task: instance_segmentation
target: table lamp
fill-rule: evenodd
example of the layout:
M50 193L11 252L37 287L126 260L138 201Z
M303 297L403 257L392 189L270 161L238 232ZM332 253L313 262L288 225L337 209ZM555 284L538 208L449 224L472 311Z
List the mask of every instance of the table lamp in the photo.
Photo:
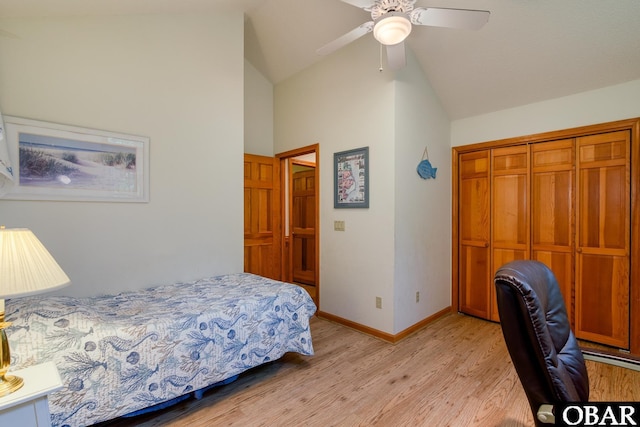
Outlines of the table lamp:
M11 393L19 389L23 384L22 378L16 376L6 375L10 365L10 354L9 345L5 330L12 323L4 321L5 310L4 299L32 295L55 290L68 285L70 280L51 255L33 233L27 229L6 229L1 225L0 230L0 397Z

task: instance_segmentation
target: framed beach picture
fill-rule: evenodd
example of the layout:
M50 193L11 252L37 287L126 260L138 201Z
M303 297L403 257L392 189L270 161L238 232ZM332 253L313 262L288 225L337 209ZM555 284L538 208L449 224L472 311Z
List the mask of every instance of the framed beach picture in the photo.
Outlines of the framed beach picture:
M334 208L369 208L369 147L356 149L334 153Z
M100 201L127 202L149 202L149 138L14 117L4 116L7 141L14 172L14 186L3 198L20 200Z

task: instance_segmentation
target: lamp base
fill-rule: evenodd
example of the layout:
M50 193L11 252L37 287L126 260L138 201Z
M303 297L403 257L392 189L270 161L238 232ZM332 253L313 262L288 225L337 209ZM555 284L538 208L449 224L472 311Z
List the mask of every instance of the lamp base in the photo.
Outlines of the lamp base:
M0 397L11 394L19 389L23 386L23 380L21 377L10 375L6 375L0 378Z
M0 298L0 397L10 394L21 388L23 384L23 379L13 375L6 375L10 366L10 352L9 343L6 334L5 329L11 325L11 322L5 322L4 319L5 314L4 311L4 300Z

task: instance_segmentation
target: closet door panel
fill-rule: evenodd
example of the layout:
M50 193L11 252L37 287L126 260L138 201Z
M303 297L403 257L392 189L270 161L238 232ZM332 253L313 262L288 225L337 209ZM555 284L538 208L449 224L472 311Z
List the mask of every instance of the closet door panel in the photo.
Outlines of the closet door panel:
M493 249L493 261L492 270L493 272L497 271L500 267L509 262L516 260L522 260L529 259L528 253L524 250L504 249Z
M578 280L579 284L576 288L576 335L580 338L622 348L629 348L629 281L628 260L624 257L607 256L583 253L578 255Z
M481 318L488 319L490 314L489 291L489 253L488 248L465 245L460 252L460 273L459 277L460 283L460 311Z
M526 200L527 182L527 174L516 175L495 176L493 180L493 241L494 245L513 247L520 247L525 250L528 240L528 231L527 226L528 220Z
M521 146L493 149L492 154L491 188L492 192L492 227L491 243L492 253L492 271L494 272L503 265L508 262L521 259L529 259L529 236L528 189L529 185L528 164L528 148L525 144ZM495 288L491 286L491 320L499 321Z
M490 267L489 239L490 231L490 187L489 175L490 171L489 150L484 151L461 154L459 160L459 256L458 264L459 272L459 308L461 312L487 319L490 311L490 289L493 285Z
M628 132L622 131L578 138L578 195L576 277L576 336L582 338L622 348L629 348L629 325L630 259L629 254L630 232L630 137Z
M460 209L461 233L461 238L467 242L479 242L483 243L488 242L490 222L489 217L489 186L488 177L483 178L471 178L462 181L461 186L462 200Z
M500 267L509 262L516 260L530 259L526 250L502 249L494 249L492 252L493 259L492 270L495 273ZM499 322L500 320L497 308L497 297L495 291L495 285L491 290L491 300L492 304L490 308L490 314L489 319L494 321Z
M528 193L528 153L527 146L519 146L491 150L493 163L491 189L492 187L492 244L494 250L499 249L528 250L529 234Z
M573 171L570 169L565 171L538 171L534 170L532 182L532 244L538 246L545 246L557 248L566 248L571 246L572 236L572 180Z
M532 259L542 262L552 270L560 288L565 304L567 310L567 314L573 326L572 320L574 309L573 296L572 288L573 290L574 273L573 258L572 254L568 252L533 250Z
M489 229L490 225L489 212L490 195L489 190L489 151L460 155L460 208L460 238L464 241L483 245L489 241Z
M573 298L574 270L573 263L574 197L573 193L574 183L574 139L532 144L531 149L532 169L531 194L532 258L544 263L554 272L566 305L568 316L573 325Z
M625 250L628 242L627 227L628 218L627 207L629 196L626 183L626 165L612 166L598 168L582 168L580 176L581 180L580 241L584 246L592 248Z

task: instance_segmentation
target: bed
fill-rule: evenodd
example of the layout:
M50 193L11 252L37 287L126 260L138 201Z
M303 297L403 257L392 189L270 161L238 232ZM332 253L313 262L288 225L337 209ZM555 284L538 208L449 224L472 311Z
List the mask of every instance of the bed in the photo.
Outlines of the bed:
M212 386L229 382L248 369L278 359L288 351L312 356L313 350L309 320L317 308L306 291L298 286L268 279L247 272L155 287L139 291L87 298L42 295L6 301L6 320L14 323L7 330L11 348L11 371L52 360L57 366L64 384L63 389L48 396L52 426L86 426L119 417L143 412L202 392Z

